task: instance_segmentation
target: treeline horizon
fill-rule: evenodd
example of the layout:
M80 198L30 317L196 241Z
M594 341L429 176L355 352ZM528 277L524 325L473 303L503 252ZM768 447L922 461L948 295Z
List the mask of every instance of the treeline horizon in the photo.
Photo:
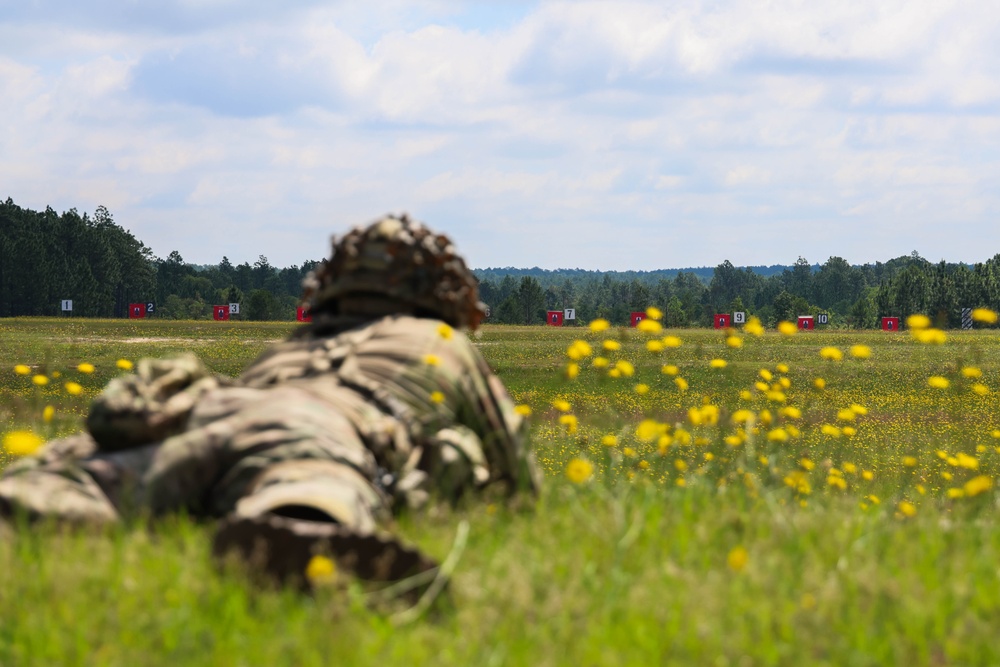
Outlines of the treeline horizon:
M544 324L548 310L575 309L578 325L599 317L625 325L631 313L654 305L663 311L665 327L710 327L715 313L745 312L769 326L804 315L829 314L831 327L877 328L881 317L927 313L942 328L960 327L962 307L1000 309L1000 253L982 263L929 262L915 251L909 255L857 266L836 255L813 265L801 256L791 265L734 266L728 259L717 266L645 271L605 271L578 269L502 268L472 269L480 282L480 296L490 309L488 322L506 324ZM273 267L262 253L254 263L233 264L225 255L216 265L187 264L175 249L162 258L114 221L111 211L100 205L92 216L72 209L59 215L49 207L42 213L19 207L9 198L0 205L0 317L60 315L61 300L72 300L74 317L127 317L129 303L155 303L154 317L166 319L211 319L213 305L241 303L241 320L294 320L304 278L321 260L306 260L300 265Z

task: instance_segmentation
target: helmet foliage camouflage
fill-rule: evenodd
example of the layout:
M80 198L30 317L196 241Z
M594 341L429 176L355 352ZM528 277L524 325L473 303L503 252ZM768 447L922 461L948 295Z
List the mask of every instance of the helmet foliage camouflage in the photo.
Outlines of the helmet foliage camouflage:
M478 282L447 236L434 232L405 214L398 217L389 215L365 227L359 227L338 239L334 237L332 255L305 279L304 299L313 313L346 313L350 309L345 303L362 303L366 299L395 301L415 314L437 317L454 326L475 329L484 315L485 307L478 300Z

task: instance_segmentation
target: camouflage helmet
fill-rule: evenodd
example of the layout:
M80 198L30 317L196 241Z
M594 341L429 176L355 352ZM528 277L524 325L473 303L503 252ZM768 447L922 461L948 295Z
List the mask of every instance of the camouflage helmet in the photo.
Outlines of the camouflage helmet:
M475 329L485 314L485 306L478 299L478 282L447 236L438 234L404 214L400 216L387 215L366 227L357 227L342 237L332 239L332 252L330 258L321 263L305 280L303 298L312 313L348 314L356 309L349 304L388 303L388 310L438 318L456 327ZM365 315L378 311L366 308Z

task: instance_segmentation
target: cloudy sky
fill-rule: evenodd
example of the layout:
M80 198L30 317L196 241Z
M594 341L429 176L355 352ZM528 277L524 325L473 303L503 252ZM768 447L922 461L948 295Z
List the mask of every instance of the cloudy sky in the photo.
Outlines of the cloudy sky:
M161 257L177 249L188 262L253 261L262 253L279 267L325 256L329 236L389 211L405 211L452 235L473 266L526 266L645 270L703 265L792 263L800 255L815 263L837 254L856 264L917 252L932 260L980 261L1000 252L1000 3L917 0L768 1L538 2L235 0L0 0L0 196L27 208L92 211L101 204Z

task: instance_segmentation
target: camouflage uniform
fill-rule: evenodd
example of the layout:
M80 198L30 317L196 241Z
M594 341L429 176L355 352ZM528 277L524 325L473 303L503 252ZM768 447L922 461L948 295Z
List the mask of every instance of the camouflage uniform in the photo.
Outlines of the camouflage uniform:
M255 537L285 544L301 537L302 549L277 569L300 570L309 551L321 540L338 556L351 551L355 572L391 579L434 564L378 530L379 524L400 507L421 507L433 493L453 500L467 491L501 484L508 492L537 490L537 472L523 442L523 424L504 388L466 336L452 327L476 327L481 313L473 279L446 239L403 217L386 219L347 235L307 284L306 296L312 307L314 321L266 352L234 381L211 376L193 355L167 361L141 360L135 374L112 381L93 405L87 423L88 433L51 443L39 455L11 466L0 480L0 510L74 521L108 523L137 511L159 514L182 510L198 516L229 517L216 541L217 552L233 547L249 555ZM378 573L367 562L386 554L397 563Z

